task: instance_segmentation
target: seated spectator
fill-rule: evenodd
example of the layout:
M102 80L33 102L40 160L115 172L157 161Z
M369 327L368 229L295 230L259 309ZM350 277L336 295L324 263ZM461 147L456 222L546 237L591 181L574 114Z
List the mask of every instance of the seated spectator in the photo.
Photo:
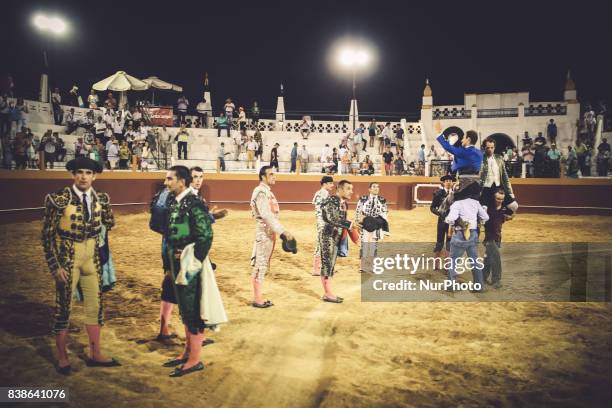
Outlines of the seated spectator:
M373 175L375 171L373 163L370 159L369 155L366 155L362 163L361 164L359 173L362 175Z
M119 159L119 153L118 142L114 137L113 140L109 142L109 144L106 150L107 150L107 158L109 165L109 169L112 170L116 168L116 165Z
M143 149L143 145L141 143L137 142L138 143L134 143L132 150L132 160L136 162L139 168L140 168L141 161ZM185 160L186 158L187 150L185 146ZM179 158L180 160L180 155Z
M308 137L311 133L312 121L310 116L303 116L302 121L300 125L300 133L305 141Z
M53 135L55 139L56 147L56 161L63 162L65 159L66 154L67 150L66 150L64 141L63 140L60 136L58 132L54 132Z
M56 145L55 140L51 131L52 130L48 130L43 137L41 141L41 148L44 152L44 157L45 167L53 169L56 156Z
M107 97L104 104L106 108L114 111L117 107L117 101L114 97L112 93L113 92L108 92Z
M152 162L153 157L152 152L148 143L149 142L144 142L143 148L142 149L142 153L140 166L142 171L148 171L149 167Z
M12 145L13 155L14 160L16 165L15 170L26 169L27 157L27 143L24 136L23 132L18 132Z
M86 147L82 137L78 137L76 142L74 144L74 150L75 158L85 157L86 155Z
M348 174L350 174L351 162L349 149L344 149L340 157L341 163L341 172L343 175Z
M399 154L396 158L394 163L395 167L395 174L397 175L401 175L405 174L406 170L406 162L404 158L400 155Z
M351 158L351 162L350 167L352 176L353 175L357 175L359 172L360 166L359 159L359 155L357 154L353 154Z
M70 108L70 110L66 116L66 125L67 127L66 134L70 134L72 133L78 128L79 124L78 120L75 117L75 113L74 108Z

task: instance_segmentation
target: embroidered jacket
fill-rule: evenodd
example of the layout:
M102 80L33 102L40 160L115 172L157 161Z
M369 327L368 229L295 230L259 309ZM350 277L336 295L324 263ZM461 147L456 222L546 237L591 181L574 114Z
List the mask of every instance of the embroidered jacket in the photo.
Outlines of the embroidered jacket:
M351 229L352 223L347 220L347 210L346 203L340 199L337 195L333 195L324 200L321 206L323 219L325 223L323 234L334 237L338 237L342 233L342 229Z
M279 215L280 209L277 201L269 186L265 185L264 183L260 183L253 191L250 203L252 214L260 227L266 228L277 234L282 234L284 229L279 220Z
M325 222L323 218L321 206L324 200L329 197L329 192L324 189L319 189L315 194L313 198L312 203L314 205L315 209L316 222L318 227L321 228L324 226Z
M212 245L213 233L209 215L202 201L190 192L179 201L174 200L170 206L165 236L166 242L169 248L176 249L182 249L189 244L195 243L194 254L196 258L202 262L206 257Z
M80 198L76 195L71 187L66 187L58 191L47 195L45 199L45 208L42 240L46 261L53 275L60 267L64 268L69 262L72 255L70 242L82 242L88 239L96 238L100 235L103 224L109 231L114 225L114 219L108 194L100 192L92 191L91 216L89 221L85 221L84 209Z

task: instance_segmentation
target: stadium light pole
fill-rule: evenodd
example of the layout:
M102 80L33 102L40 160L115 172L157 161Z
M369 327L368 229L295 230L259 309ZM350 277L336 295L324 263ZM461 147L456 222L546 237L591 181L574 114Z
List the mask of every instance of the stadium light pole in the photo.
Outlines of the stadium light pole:
M342 66L347 69L350 69L352 77L352 100L351 107L353 114L353 132L356 128L356 80L357 70L366 67L370 61L370 55L364 47L358 46L347 46L340 51L339 56L339 61Z
M62 18L56 15L51 16L43 13L37 13L32 16L32 23L36 30L42 34L45 38L56 37L56 38L65 36L69 30L68 23ZM48 78L49 64L48 62L46 42L44 42L43 49L44 72L41 77L41 94L39 98L41 102L47 102L48 96Z

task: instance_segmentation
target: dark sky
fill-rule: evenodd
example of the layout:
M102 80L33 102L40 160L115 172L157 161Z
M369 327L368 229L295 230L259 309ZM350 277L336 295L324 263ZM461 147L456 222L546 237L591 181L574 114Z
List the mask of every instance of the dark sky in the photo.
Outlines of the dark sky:
M612 30L605 18L603 2L571 2L573 9L559 1L417 2L428 4L417 6L408 1L332 1L323 2L213 1L182 2L173 0L156 3L135 1L53 1L35 2L10 0L2 3L3 24L0 28L3 40L0 73L12 72L18 92L29 97L35 95L42 66L42 47L46 44L49 53L51 85L67 90L74 81L85 94L91 84L121 69L139 78L153 75L183 85L192 102L202 94L204 71L209 73L214 108L219 108L226 97L233 97L238 104L250 105L256 99L264 109L274 109L280 83L285 84L286 110L309 111L317 110L348 111L351 90L347 75L340 77L326 63L328 50L335 39L344 36L363 37L377 46L378 62L376 70L358 82L358 96L361 112L402 112L408 118L420 109L424 78L429 77L433 88L435 104L462 104L464 92L497 92L530 91L532 100L561 100L566 72L570 67L582 102L610 99L612 87L608 58ZM66 17L72 26L71 36L61 40L45 40L30 24L31 15L38 10L56 12ZM167 95L168 101L177 99L174 95Z

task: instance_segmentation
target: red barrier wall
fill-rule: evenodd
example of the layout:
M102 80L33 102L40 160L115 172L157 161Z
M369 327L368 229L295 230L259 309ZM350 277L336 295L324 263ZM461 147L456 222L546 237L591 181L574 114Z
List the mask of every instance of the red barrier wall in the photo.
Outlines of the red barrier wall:
M513 187L522 212L542 212L566 214L595 214L612 215L612 179L513 179ZM0 171L0 224L41 219L44 198L47 193L71 184L71 176L68 172L52 171ZM116 212L139 212L146 209L151 198L162 185L164 173L160 172L143 173L137 172L107 172L100 175L94 183L94 188L109 193ZM381 183L381 194L385 196L392 210L411 209L420 201L431 200L431 195L439 183L435 177L424 177L346 176L354 185L355 195L351 201L353 205L360 194L367 194L368 184L374 181ZM252 190L258 183L257 175L241 174L206 174L203 194L210 203L237 209L247 209ZM273 190L284 209L312 210L312 195L319 187L320 175L295 175L279 174ZM417 188L417 195L413 197L415 186L420 184L430 185Z

